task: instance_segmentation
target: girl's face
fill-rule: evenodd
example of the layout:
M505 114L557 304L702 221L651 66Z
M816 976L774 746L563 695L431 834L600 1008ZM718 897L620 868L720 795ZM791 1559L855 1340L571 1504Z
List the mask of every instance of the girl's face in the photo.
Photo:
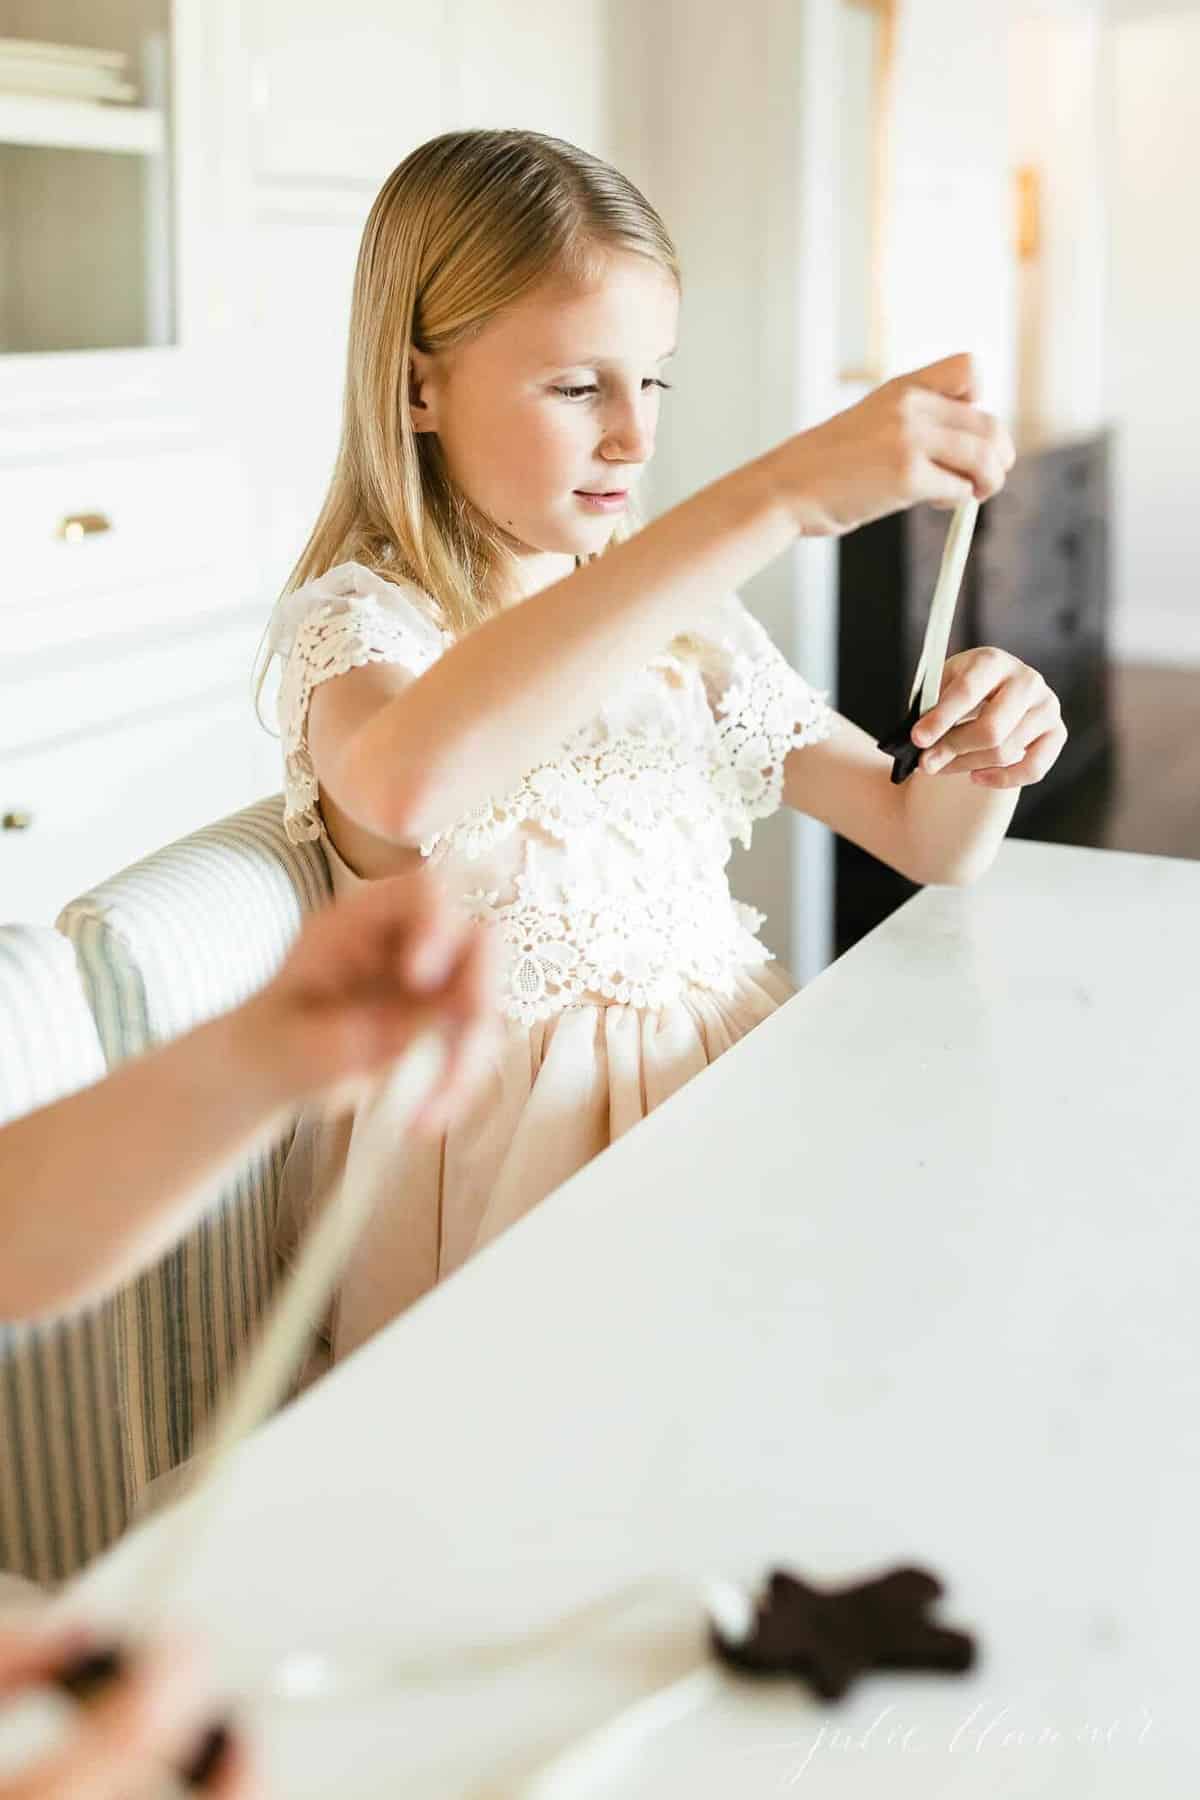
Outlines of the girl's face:
M590 506L579 490L632 493L652 456L667 360L674 350L680 296L671 276L648 258L625 252L611 257L598 284L584 289L561 281L544 284L515 303L468 342L437 357L413 350L413 393L425 406L414 411L416 429L436 431L451 475L477 508L504 530L518 563L522 592L531 592L571 569L574 558L602 551L624 509Z

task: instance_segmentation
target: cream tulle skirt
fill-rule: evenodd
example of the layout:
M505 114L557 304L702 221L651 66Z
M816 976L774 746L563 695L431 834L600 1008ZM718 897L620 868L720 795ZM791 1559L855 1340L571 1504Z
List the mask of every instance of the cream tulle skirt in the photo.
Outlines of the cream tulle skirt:
M327 1347L310 1365L309 1374L344 1356L546 1198L549 1194L790 998L797 990L780 964L743 969L727 997L694 987L680 1001L655 1012L618 1004L577 1006L530 1027L508 1022L493 1062L468 1112L441 1139L412 1142L375 1198L369 1224L356 1247L327 1324ZM330 1121L313 1108L301 1116L283 1171L276 1247L289 1262L318 1197L330 1191L352 1152L358 1114ZM325 842L337 892L361 881Z

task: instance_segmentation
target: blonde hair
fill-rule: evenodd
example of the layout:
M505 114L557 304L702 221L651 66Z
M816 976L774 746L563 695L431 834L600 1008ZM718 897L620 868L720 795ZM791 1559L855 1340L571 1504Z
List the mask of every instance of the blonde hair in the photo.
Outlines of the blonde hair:
M628 251L652 259L680 286L678 254L659 216L633 184L607 163L570 143L535 132L513 129L452 131L420 145L390 174L371 207L359 251L353 288L341 438L333 473L318 519L284 589L287 594L345 560L359 562L387 579L408 579L428 597L434 623L458 636L495 611L491 580L511 556L499 531L452 481L436 433L414 431L409 392L410 351L445 352L467 339L538 284L555 276L588 283L599 277L607 254ZM624 541L638 527L636 514L621 519L610 541Z

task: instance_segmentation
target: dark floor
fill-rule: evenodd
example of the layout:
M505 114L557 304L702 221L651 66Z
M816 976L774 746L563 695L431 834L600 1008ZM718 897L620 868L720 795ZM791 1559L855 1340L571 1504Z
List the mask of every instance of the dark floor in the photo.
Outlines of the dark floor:
M1113 711L1117 747L1113 775L1109 781L1080 782L1081 791L1056 810L1051 830L1042 829L1031 818L1029 835L1108 849L1200 859L1200 670L1124 665L1113 668ZM1015 835L1022 835L1018 813Z

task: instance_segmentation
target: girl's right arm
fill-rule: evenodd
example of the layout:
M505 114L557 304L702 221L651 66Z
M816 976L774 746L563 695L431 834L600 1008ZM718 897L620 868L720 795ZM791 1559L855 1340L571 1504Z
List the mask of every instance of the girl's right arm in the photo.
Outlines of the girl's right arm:
M947 505L997 492L1014 457L1004 427L974 405L975 377L970 357L956 356L886 384L850 410L785 442L705 488L603 556L491 619L456 644L414 681L377 663L324 683L313 693L308 741L321 788L337 809L365 832L394 844L414 844L431 837L486 800L503 796L601 708L615 685L786 549L798 535L833 536L921 501Z

